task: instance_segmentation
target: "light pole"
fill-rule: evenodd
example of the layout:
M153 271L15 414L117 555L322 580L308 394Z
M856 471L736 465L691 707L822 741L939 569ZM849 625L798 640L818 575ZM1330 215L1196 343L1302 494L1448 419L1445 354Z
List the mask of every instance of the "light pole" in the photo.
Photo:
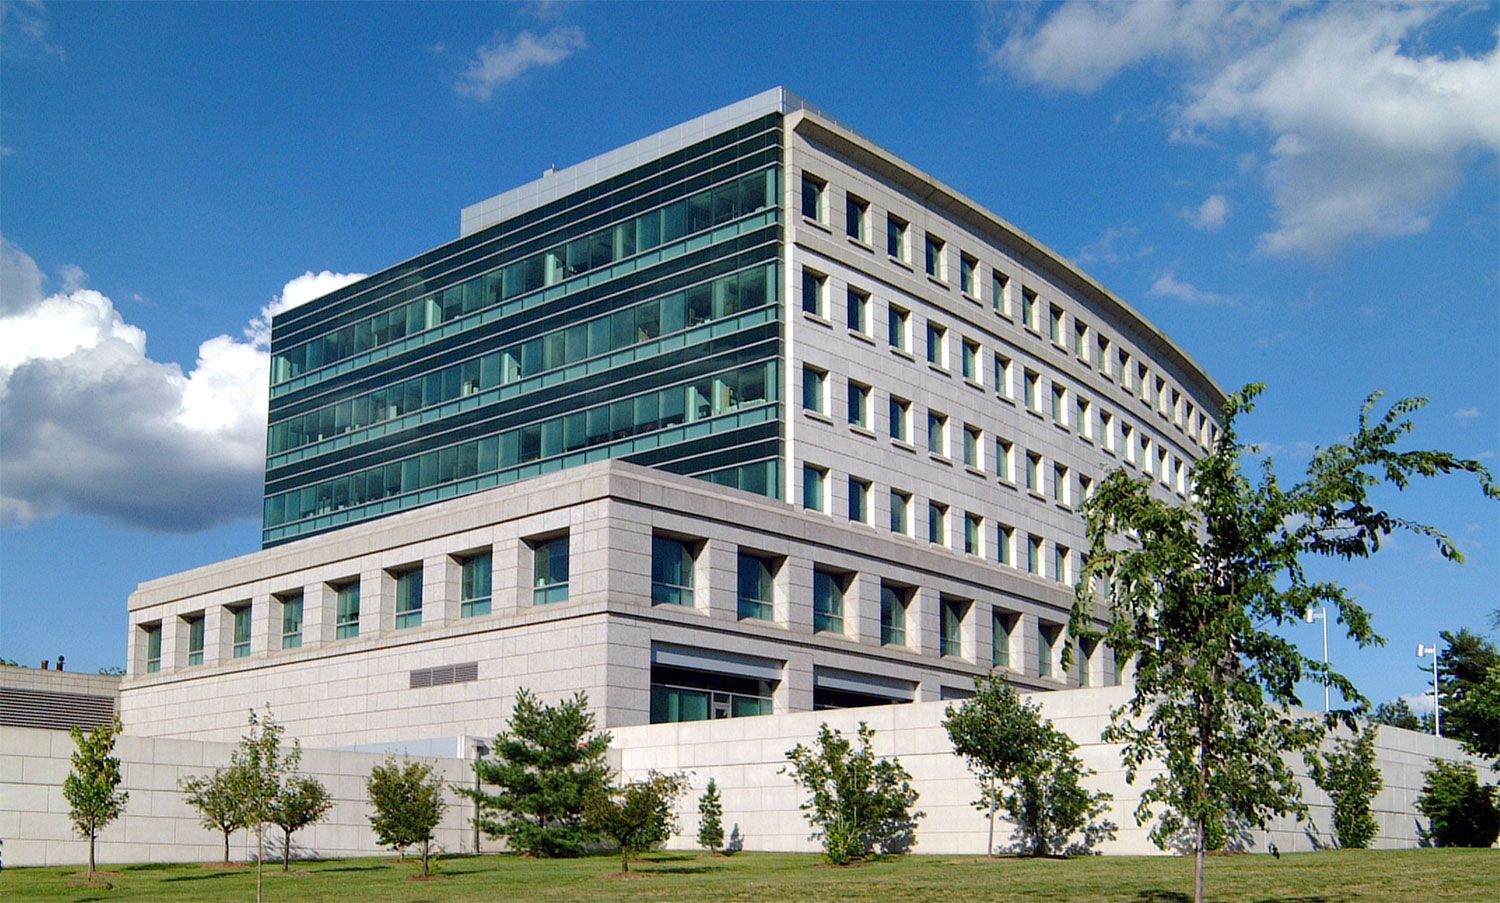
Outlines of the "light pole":
M1322 655L1324 667L1323 687L1324 693L1324 706L1325 714L1330 711L1329 696L1329 684L1327 675L1328 657L1327 614L1326 606L1322 606L1321 611L1315 612L1310 608L1305 611L1304 616L1305 622L1310 624L1316 621L1322 621Z
M1438 645L1429 646L1418 643L1415 655L1420 658L1431 655L1434 661L1433 689L1434 699L1434 735L1441 738L1440 723L1439 666L1438 653Z

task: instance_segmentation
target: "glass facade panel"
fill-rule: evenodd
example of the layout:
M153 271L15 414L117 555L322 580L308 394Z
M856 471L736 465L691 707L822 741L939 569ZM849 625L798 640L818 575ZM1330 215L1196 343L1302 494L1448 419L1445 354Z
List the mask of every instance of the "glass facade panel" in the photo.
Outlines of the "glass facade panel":
M997 611L992 613L992 667L1001 668L1008 668L1010 664L1010 647L1012 630L1017 616Z
M249 605L231 609L232 617L232 658L239 658L248 657L251 653L252 610Z
M145 638L145 672L150 673L156 673L160 671L161 648L161 633L162 629L160 624L143 627Z
M892 532L904 535L910 535L910 516L909 512L911 501L910 494L901 492L893 489L890 495L890 528Z
M940 655L946 657L962 657L962 627L970 602L945 598L941 600Z
M869 515L869 502L870 482L850 476L848 482L848 517L850 521L858 523L867 523Z
M204 662L205 639L205 619L203 615L198 615L187 619L188 637L188 650L187 665L200 665Z
M827 470L811 465L805 465L803 472L803 505L806 509L818 511L825 511L825 486L827 474Z
M694 605L693 588L694 556L689 544L680 540L663 537L652 537L652 604L672 604L690 606Z
M566 601L568 597L569 563L569 538L564 536L535 543L533 549L534 583L533 604L538 605Z
M657 665L651 670L651 723L666 723L770 715L775 682Z

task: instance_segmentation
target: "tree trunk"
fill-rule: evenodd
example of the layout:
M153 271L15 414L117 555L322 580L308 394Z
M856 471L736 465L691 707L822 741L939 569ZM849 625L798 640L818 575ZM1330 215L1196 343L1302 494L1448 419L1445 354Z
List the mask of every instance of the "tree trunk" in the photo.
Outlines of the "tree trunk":
M290 844L290 839L291 831L284 828L283 863L283 871L286 872L289 870Z
M223 831L224 841L224 854L223 863L227 866L230 862L230 848L232 829L227 829Z
M429 872L429 860L430 840L424 840L422 847L422 874L424 878L428 876Z
M89 838L90 843L89 848L89 857L87 877L87 882L92 883L95 870L95 850L96 832L91 831Z
M264 825L262 824L257 826L257 862L256 885L256 903L262 903L263 875L264 843Z
M994 833L996 810L993 793L994 793L993 780L991 783L991 802L989 812L988 837L987 844L987 858L993 858L994 840Z
M628 864L628 850L626 845L622 843L620 848L621 850L622 872L627 873L629 872Z
M1195 903L1203 903L1205 862L1206 830L1204 821L1201 817L1196 823L1195 884Z

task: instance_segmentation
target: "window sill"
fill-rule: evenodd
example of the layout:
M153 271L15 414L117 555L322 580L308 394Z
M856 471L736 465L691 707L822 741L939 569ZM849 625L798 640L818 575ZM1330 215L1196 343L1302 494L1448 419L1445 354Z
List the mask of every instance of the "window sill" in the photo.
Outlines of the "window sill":
M952 373L949 369L939 364L930 361L926 364L930 370L946 377L951 377Z
M1040 421L1046 420L1045 416L1039 411L1028 407L1025 409L1026 413Z
M971 293L966 291L961 291L961 296L963 299L980 306L983 306L983 301L979 298Z
M964 377L963 382L970 388L980 391L984 391L985 387L980 383L969 377Z
M971 465L965 465L965 471L971 475L983 479L988 479L988 474L981 468Z
M847 331L850 337L874 347L877 341L871 336L863 332L856 329L851 328Z
M803 225L810 226L826 234L832 235L833 231L830 226L817 219L803 215L802 220Z
M876 439L877 435L874 431L866 427L851 423L849 427L850 432L869 439Z
M875 253L874 246L856 236L847 236L848 243L868 253Z
M900 450L914 454L916 453L916 447L913 445L903 440L892 438L891 445Z
M817 411L805 408L801 411L806 418L831 426L835 423L829 415Z
M895 346L891 346L889 351L893 354L911 363L915 362L915 356L906 350Z
M1019 491L1019 486L1013 481L1004 477L996 477L1000 485L1013 491Z
M953 462L951 458L945 455L936 452L928 451L929 459L934 462L949 466L953 466Z
M804 319L809 321L831 329L833 326L832 321L822 315L805 310L802 313Z
M905 260L896 256L888 256L888 260L890 263L911 273L915 273L913 266Z

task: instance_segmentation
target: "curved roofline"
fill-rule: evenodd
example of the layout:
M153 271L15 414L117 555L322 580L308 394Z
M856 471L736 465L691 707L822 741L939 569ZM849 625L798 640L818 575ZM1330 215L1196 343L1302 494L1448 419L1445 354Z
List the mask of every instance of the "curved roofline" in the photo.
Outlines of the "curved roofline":
M957 218L975 221L989 231L999 232L1020 256L1038 268L1052 271L1122 320L1137 327L1142 340L1171 361L1187 376L1197 379L1213 398L1214 408L1210 413L1216 420L1228 394L1199 363L1141 313L1072 262L1010 222L932 176L806 104L787 115L786 126L862 164L903 187L928 204Z

